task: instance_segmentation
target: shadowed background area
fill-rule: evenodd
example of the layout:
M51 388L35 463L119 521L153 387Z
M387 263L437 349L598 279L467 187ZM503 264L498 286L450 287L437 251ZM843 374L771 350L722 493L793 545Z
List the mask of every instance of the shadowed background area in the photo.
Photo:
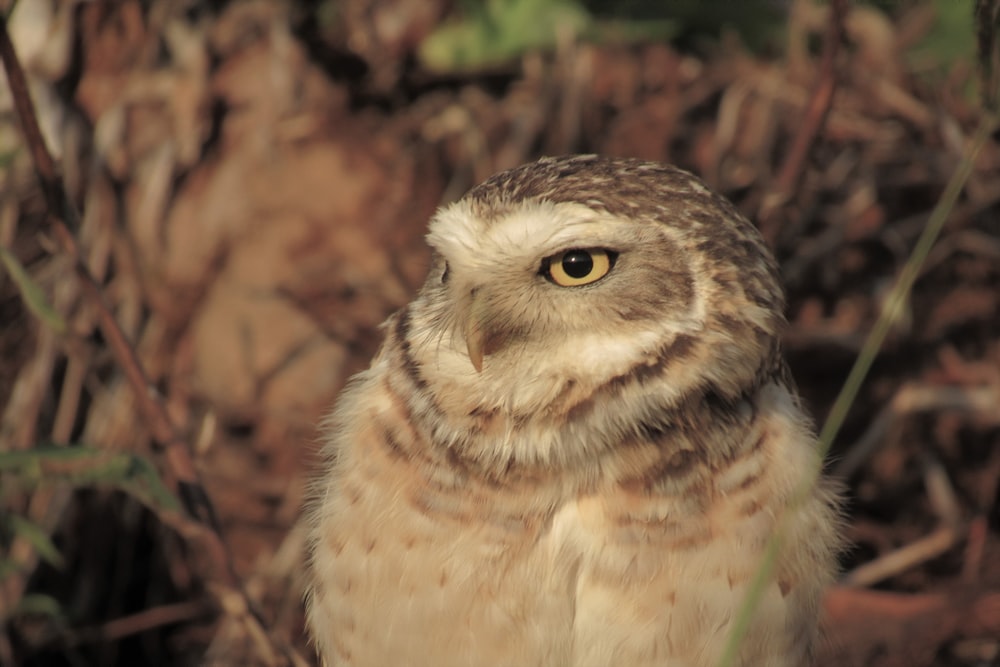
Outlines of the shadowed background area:
M317 425L350 374L364 368L381 340L380 322L411 297L427 270L426 223L435 210L495 172L549 154L592 152L668 161L695 172L756 222L778 257L789 299L786 347L793 374L821 424L980 119L972 0L816 4L807 0L729 3L575 0L355 0L135 1L23 0L0 3L30 87L40 125L81 219L73 228L82 259L134 349L217 515L230 554L220 556L200 524L184 518L178 500L189 488L129 383L66 252L60 248L13 112L11 89L0 85L0 568L0 665L271 665L314 662L302 632L302 535L294 528L316 459ZM987 142L832 449L829 468L848 488L843 580L828 596L823 666L1000 666L1000 146L993 135Z

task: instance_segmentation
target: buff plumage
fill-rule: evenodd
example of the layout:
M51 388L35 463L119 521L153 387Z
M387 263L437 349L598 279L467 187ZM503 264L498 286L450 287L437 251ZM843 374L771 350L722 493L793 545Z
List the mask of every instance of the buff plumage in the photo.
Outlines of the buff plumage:
M387 321L385 343L369 369L350 381L330 421L326 458L307 517L310 539L308 625L320 655L329 666L384 666L707 667L717 663L744 594L779 519L788 527L774 574L742 645L739 665L807 665L814 644L821 593L833 574L837 540L834 495L816 476L819 465L815 439L780 357L783 299L774 261L757 231L734 207L691 175L669 166L635 160L577 156L545 159L495 176L434 216L428 237L436 259L417 298ZM565 265L571 285L562 287L555 271ZM788 503L803 487L809 491L792 512Z

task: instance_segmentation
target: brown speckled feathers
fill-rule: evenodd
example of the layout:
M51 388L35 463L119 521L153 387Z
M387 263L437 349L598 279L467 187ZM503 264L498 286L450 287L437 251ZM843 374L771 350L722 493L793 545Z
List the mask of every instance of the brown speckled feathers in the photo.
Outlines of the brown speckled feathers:
M816 477L820 464L811 425L802 412L780 355L783 300L774 261L752 223L697 179L674 167L634 160L577 156L545 159L496 175L435 216L428 237L437 258L419 295L387 322L385 343L369 369L351 381L330 421L326 461L306 518L310 536L309 626L318 650L329 665L715 666L747 587L780 517L788 528L774 575L741 648L740 665L806 665L815 639L820 597L833 572L836 543L835 495ZM813 487L802 505L789 509L790 499L804 483Z

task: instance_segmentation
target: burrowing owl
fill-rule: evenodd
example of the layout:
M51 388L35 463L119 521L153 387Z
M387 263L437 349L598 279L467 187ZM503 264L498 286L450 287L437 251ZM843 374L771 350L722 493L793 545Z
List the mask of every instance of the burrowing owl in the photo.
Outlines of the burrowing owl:
M822 590L833 574L835 543L834 495L819 481L791 514L789 499L820 467L815 439L780 357L783 299L774 261L754 227L729 203L679 168L634 160L580 156L546 159L496 175L435 216L427 239L437 254L428 279L414 301L387 320L385 343L369 369L354 378L330 421L327 461L308 517L311 549L308 624L326 664L355 666L576 667L715 666L768 540L783 515L787 529L769 589L751 619L738 665L806 665L811 651Z

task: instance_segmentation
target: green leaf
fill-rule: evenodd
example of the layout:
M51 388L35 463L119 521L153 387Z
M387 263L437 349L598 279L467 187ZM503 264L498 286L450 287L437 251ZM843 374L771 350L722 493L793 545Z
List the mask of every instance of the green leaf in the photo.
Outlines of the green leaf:
M0 260L18 288L21 296L28 308L47 326L57 334L64 334L67 329L65 321L51 306L43 290L31 277L14 255L7 248L0 246Z
M57 568L62 569L65 565L65 560L47 533L42 527L26 518L16 514L11 514L6 517L7 524L14 535L28 541L44 561Z
M428 69L441 72L465 71L499 65L512 60L532 50L554 48L562 33L581 35L592 23L591 15L578 3L572 0L487 0L483 3L469 3L465 17L446 24L429 35L419 47L418 54L422 62Z
M628 22L631 28L647 35L636 39L656 39L660 41L682 37L687 47L695 48L717 42L723 33L737 33L740 37L740 41L755 52L773 52L783 46L788 22L788 13L781 3L770 0L741 0L737 2L707 2L703 0L671 0L667 3L660 0L583 0L585 7L603 24L607 18ZM669 32L665 34L659 30L648 34L657 24L669 24Z
M75 487L92 486L106 486L122 490L155 510L181 511L181 504L162 481L155 466L145 457L125 452L112 452L85 446L62 446L46 443L29 450L5 452L0 452L0 473L12 474L22 483L38 485L60 482L70 484Z
M38 615L59 618L63 617L63 611L59 602L51 596L35 593L24 595L20 600L14 610L14 615Z
M955 62L962 61L973 63L976 43L973 23L974 11L974 0L933 0L932 4L936 18L934 24L925 36L909 50L908 56L911 61L933 69L947 71Z

